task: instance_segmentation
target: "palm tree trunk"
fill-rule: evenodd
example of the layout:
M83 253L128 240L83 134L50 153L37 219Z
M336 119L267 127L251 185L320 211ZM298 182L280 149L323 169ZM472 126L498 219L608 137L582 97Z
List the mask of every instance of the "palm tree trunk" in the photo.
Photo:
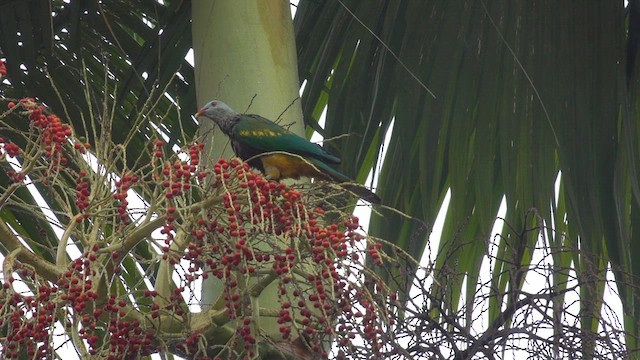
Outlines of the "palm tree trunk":
M283 124L294 124L289 129L303 136L304 127L300 103L296 102L290 106L298 98L299 85L293 25L288 1L246 1L226 0L220 1L198 0L193 2L193 45L195 57L195 71L197 100L199 107L215 98L222 100L239 112L257 113L274 120L279 118ZM206 137L208 162L215 162L221 156L228 158L233 156L227 138L207 120L200 125L200 133ZM221 294L223 285L218 279L209 279L203 283L202 302L204 311L215 302ZM276 286L268 286L257 299L253 299L261 308L278 305ZM263 334L273 337L279 336L278 325L273 317L271 321L260 321Z

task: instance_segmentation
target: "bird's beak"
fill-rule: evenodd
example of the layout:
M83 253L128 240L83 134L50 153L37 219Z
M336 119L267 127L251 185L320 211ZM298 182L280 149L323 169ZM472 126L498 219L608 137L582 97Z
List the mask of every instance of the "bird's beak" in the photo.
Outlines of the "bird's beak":
M204 113L204 108L203 108L199 110L195 115L196 118L202 116Z

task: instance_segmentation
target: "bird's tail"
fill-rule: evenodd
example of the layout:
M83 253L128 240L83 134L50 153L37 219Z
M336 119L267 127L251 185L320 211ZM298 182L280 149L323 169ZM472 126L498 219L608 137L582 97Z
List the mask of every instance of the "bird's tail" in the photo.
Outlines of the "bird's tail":
M352 193L363 200L364 200L373 204L380 204L382 199L366 187L362 185L354 183L340 183L339 185L346 190Z
M321 161L315 158L311 158L305 160L317 169L318 172L326 176L325 180L332 180L338 183L341 187L362 199L373 204L380 204L381 200L378 196L366 187L360 184L354 183L350 178Z

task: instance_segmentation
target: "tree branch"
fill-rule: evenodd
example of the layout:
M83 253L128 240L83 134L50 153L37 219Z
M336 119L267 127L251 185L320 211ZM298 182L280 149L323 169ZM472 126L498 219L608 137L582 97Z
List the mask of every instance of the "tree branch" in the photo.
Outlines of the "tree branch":
M10 252L16 251L16 258L21 262L29 265L33 267L39 275L43 276L47 280L55 283L64 273L64 269L49 262L35 254L23 244L4 221L0 219L0 241L7 249Z

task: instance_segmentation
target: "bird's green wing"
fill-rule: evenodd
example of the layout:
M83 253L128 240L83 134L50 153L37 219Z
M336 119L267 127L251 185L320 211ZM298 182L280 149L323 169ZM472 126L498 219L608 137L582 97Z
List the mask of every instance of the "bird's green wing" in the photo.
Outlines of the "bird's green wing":
M234 140L248 145L262 152L268 152L281 151L298 155L312 157L327 163L336 164L340 164L340 158L330 154L321 147L289 131L267 119L257 115L245 115L244 113L234 127L231 135Z

